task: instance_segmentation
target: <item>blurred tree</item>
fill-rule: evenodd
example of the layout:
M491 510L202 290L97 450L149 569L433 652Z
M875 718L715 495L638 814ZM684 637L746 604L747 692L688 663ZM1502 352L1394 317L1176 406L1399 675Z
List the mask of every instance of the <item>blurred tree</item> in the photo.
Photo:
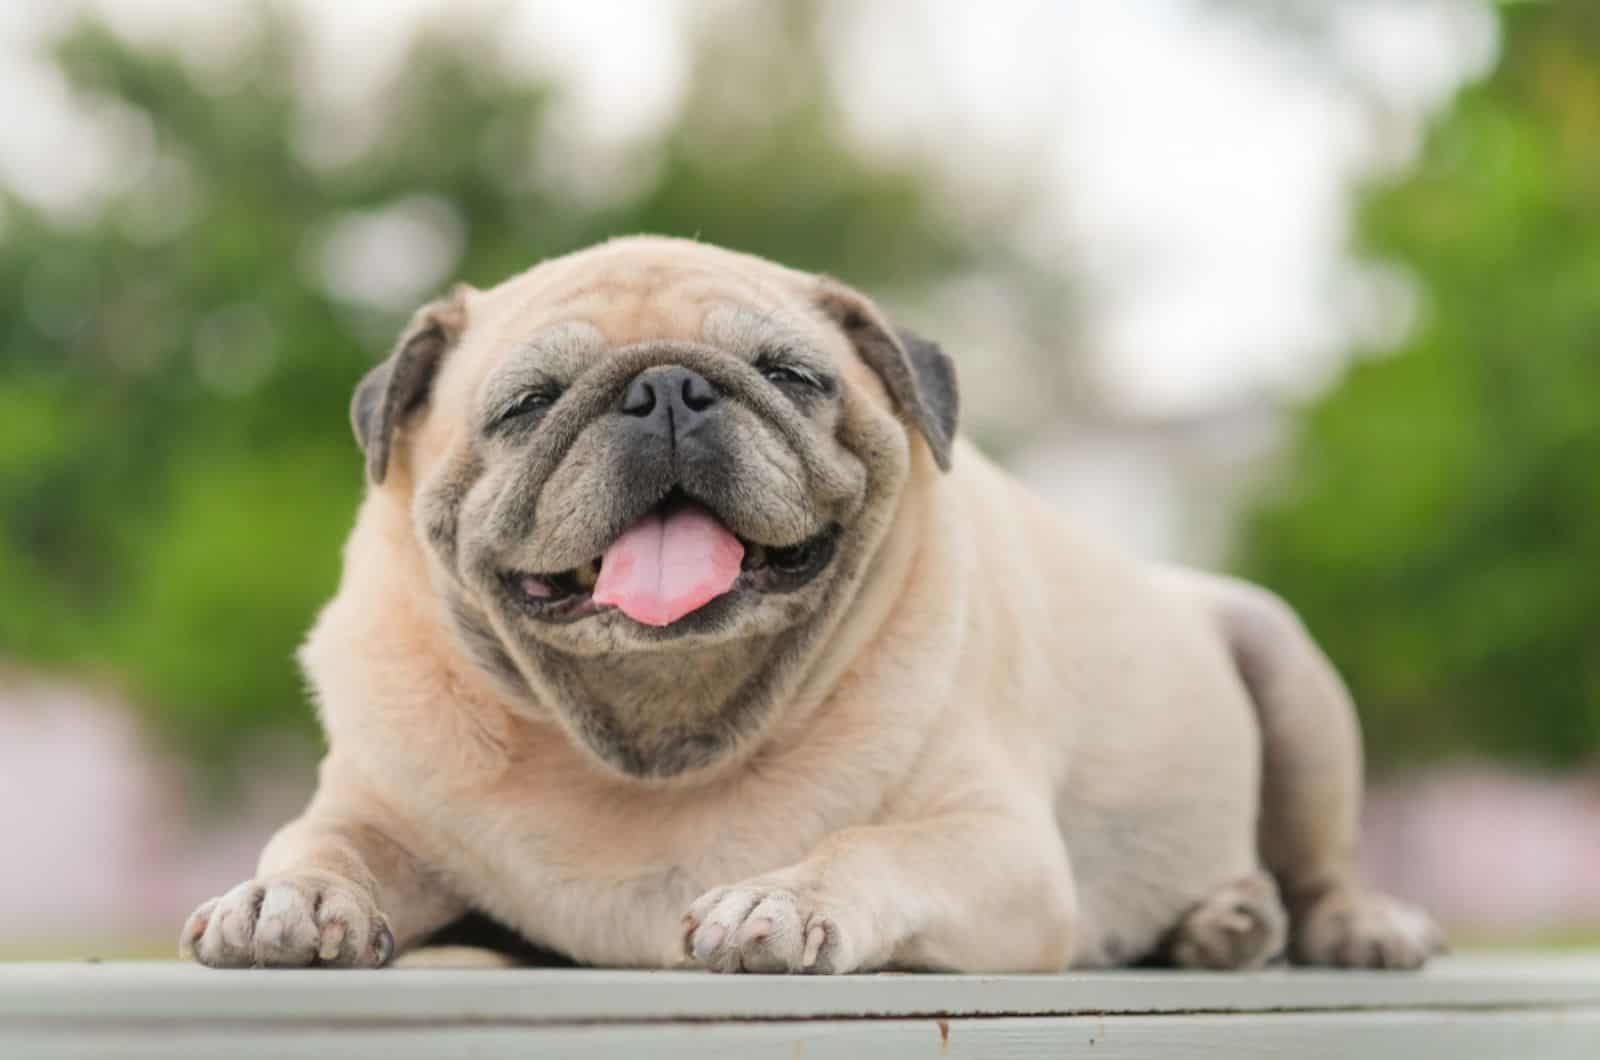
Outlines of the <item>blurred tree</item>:
M1546 764L1592 760L1600 745L1600 6L1568 2L1503 10L1503 60L1492 78L1466 92L1428 140L1420 166L1403 180L1370 192L1361 220L1362 250L1412 270L1423 294L1419 324L1402 348L1385 357L1357 360L1339 386L1305 410L1282 481L1250 519L1237 565L1290 598L1348 677L1362 709L1372 755L1380 764L1460 752L1507 754Z
M815 10L786 4L781 15L737 20L740 46L707 32L683 113L661 139L622 156L591 151L549 120L556 87L493 63L492 26L452 24L423 31L376 109L334 110L303 86L300 27L267 5L221 75L203 76L172 52L139 50L92 21L56 41L54 56L75 90L135 145L139 172L85 216L68 221L0 196L0 370L0 653L32 663L100 675L146 706L165 734L208 763L224 765L253 732L285 726L308 734L310 716L290 654L336 581L339 550L364 482L345 413L354 382L387 345L411 308L455 277L486 286L541 259L617 234L646 231L696 236L911 297L992 252L947 222L922 169L875 161L852 144L823 77Z

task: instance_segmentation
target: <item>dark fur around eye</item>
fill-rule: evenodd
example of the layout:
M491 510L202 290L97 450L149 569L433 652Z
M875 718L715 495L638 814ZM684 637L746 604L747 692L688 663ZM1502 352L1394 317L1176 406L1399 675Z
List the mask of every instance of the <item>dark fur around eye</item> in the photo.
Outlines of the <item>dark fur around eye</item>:
M755 367L767 380L781 387L805 387L826 395L834 393L834 383L832 379L809 368L783 359L775 355L763 354L755 363Z
M521 422L530 422L543 414L561 396L561 389L553 384L530 388L522 393L496 414L491 424L491 429L497 429Z

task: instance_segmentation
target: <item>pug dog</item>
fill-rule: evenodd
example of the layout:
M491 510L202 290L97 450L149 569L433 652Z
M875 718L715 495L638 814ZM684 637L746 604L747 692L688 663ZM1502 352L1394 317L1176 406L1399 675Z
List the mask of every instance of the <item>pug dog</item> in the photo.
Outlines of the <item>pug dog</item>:
M1363 887L1354 865L1362 762L1353 708L1335 672L1282 601L1248 583L1139 561L1052 511L956 435L959 396L950 358L841 283L696 242L639 236L545 262L487 291L462 288L417 313L392 354L358 385L351 410L370 485L345 552L342 581L300 653L329 743L314 798L264 849L256 877L201 905L182 928L181 949L208 966L374 966L472 915L583 965L842 974L883 969L1015 972L1156 962L1216 969L1256 968L1281 953L1306 964L1413 969L1441 944L1426 914Z

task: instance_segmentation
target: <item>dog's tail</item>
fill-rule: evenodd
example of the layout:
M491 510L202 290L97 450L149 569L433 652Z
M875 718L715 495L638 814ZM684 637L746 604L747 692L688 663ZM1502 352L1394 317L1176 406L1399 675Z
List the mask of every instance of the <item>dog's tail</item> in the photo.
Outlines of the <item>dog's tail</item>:
M1261 733L1262 763L1258 845L1264 866L1275 876L1291 913L1306 907L1331 890L1354 882L1362 784L1362 748L1353 703L1340 678L1287 604L1267 590L1236 579L1183 570L1170 572L1185 594L1197 598L1214 618L1255 708Z
M1258 840L1261 861L1274 876L1291 918L1291 955L1300 962L1365 967L1415 967L1445 946L1442 934L1425 912L1361 886L1356 865L1362 786L1361 738L1354 706L1341 679L1286 603L1264 589L1233 579L1184 572L1183 588L1197 596L1213 617L1254 706L1259 725L1262 753Z
M1272 592L1234 579L1216 579L1218 618L1237 667L1256 709L1262 737L1262 773L1258 844L1264 864L1275 875L1291 912L1303 909L1333 889L1354 884L1363 777L1361 736L1354 705L1339 675L1305 629L1295 612Z

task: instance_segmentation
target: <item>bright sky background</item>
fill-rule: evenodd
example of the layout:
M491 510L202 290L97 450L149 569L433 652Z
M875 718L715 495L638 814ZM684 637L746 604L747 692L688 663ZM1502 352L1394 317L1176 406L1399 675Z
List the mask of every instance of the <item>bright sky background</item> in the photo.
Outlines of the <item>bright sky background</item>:
M1018 181L1041 193L1042 206L1023 237L1031 252L1069 267L1089 292L1087 339L1097 372L1133 410L1157 414L1199 411L1255 395L1304 393L1329 379L1343 350L1392 340L1410 318L1416 297L1403 273L1349 261L1345 254L1353 181L1411 159L1425 118L1492 65L1497 45L1494 17L1480 0L1357 0L1306 6L1332 25L1332 64L1223 4L1186 0L967 3L962 0L873 0L832 9L834 75L860 136L883 150L940 154L973 181L999 187ZM687 19L745 17L735 5L677 0L544 1L491 5L465 0L298 0L321 31L306 73L325 91L344 97L370 92L392 66L417 18L468 5L504 11L506 53L567 75L574 91L566 121L615 142L648 135L671 115L684 86ZM224 80L237 0L79 0L0 5L0 97L9 101L0 135L0 172L35 197L63 209L116 174L93 135L73 131L73 108L57 79L21 59L23 44L82 6L99 8L131 37L175 40Z

